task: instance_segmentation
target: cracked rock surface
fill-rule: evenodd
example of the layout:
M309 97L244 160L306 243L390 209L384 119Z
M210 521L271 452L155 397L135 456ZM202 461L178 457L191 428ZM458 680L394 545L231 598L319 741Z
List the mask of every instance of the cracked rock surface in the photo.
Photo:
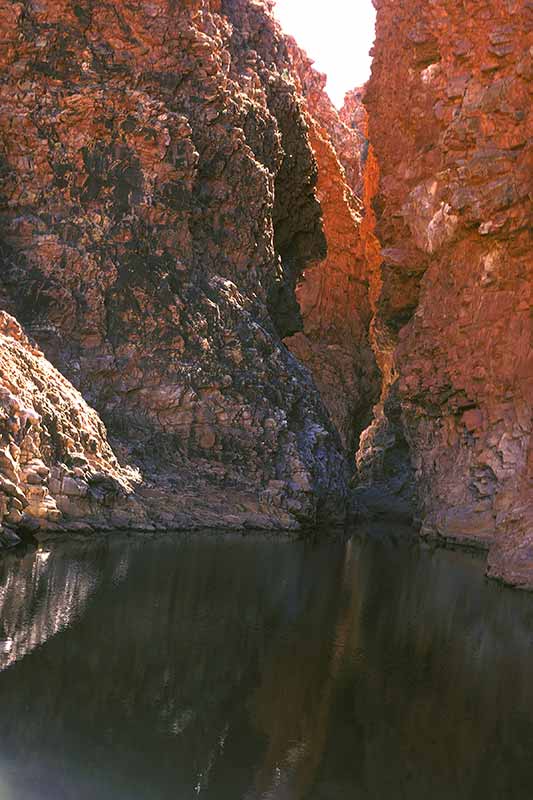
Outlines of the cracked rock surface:
M353 457L360 434L369 422L372 407L379 397L379 373L371 343L369 328L372 316L370 293L370 252L373 242L371 215L365 207L363 180L368 144L364 131L357 123L364 125L366 113L356 94L350 95L351 116L345 108L339 114L325 92L326 77L313 69L312 62L293 40L289 39L289 48L296 81L303 98L310 139L318 165L317 195L320 201L328 250L326 258L307 267L296 292L303 319L303 330L286 339L289 348L310 369L347 450Z
M293 290L306 263L324 258L326 247L316 190L317 170L284 39L264 3L210 0L166 1L139 3L58 0L26 1L0 5L1 53L0 103L1 189L0 224L1 259L0 302L105 423L118 463L140 474L140 483L129 487L142 508L141 523L159 526L222 525L291 528L314 523L322 515L341 516L346 489L346 467L340 441L310 376L281 342L303 324ZM35 455L51 473L41 501L59 509L58 525L80 516L88 501L80 478L62 474L53 456L36 447ZM111 524L129 524L128 510ZM4 354L13 352L13 344L3 339Z
M527 0L467 0L461 4L449 0L396 2L377 0L378 18L373 72L365 99L370 119L370 137L380 166L380 181L374 204L378 214L377 232L382 246L381 287L373 326L393 354L386 392L394 424L410 448L423 534L489 547L489 574L514 584L533 589L533 467L532 436L533 362L531 318L533 273L533 5Z

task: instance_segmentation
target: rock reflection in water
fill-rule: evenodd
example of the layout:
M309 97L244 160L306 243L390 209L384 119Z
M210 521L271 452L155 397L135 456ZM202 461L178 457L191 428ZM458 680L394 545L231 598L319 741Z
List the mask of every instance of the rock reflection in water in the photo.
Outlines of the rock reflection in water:
M64 628L72 624L75 618L81 615L91 594L96 587L99 577L92 561L93 552L87 553L87 549L71 547L67 559L55 558L49 563L51 552L41 549L24 558L16 556L0 561L0 672L18 661ZM83 559L84 551L89 557L87 561Z
M429 551L382 531L380 536L318 546L270 539L202 536L146 542L133 539L56 548L46 561L36 553L0 561L2 640L12 642L8 653L0 654L0 782L2 800L149 800L186 800L202 796L211 800L395 800L399 798L526 798L533 795L533 688L528 678L533 667L533 599L485 583L480 562L465 554Z
M347 649L332 716L337 720L335 741L331 738L322 765L323 782L319 781L312 800L331 798L402 798L523 800L533 795L533 598L492 584L484 576L480 560L463 552L422 550L418 545L409 547L385 537L380 540L362 540L354 544L350 582L362 596L358 627ZM334 791L328 793L329 776L334 774Z

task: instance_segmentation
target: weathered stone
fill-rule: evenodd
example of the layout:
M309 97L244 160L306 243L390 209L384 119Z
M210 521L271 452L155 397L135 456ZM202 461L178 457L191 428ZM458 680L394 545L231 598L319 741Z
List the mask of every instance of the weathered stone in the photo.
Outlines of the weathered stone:
M63 480L61 486L61 493L69 497L85 497L88 492L88 486L81 481L67 476Z
M23 516L21 511L13 508L9 512L4 518L4 523L10 525L18 525L22 522Z
M312 62L293 40L289 40L291 57L299 88L304 97L311 142L318 164L317 194L321 204L328 250L327 258L306 270L297 288L297 297L303 317L303 330L285 341L292 352L309 367L347 450L353 454L361 431L368 425L370 410L379 397L379 375L370 341L369 327L372 314L371 307L367 250L369 232L362 198L365 151L368 146L364 131L366 113L357 93L350 93L347 106L339 114L325 92L326 77L313 69Z
M0 490L9 496L18 499L23 505L25 501L25 497L24 495L16 484L8 479L0 476Z
M12 4L2 12L0 123L2 154L0 317L0 521L27 509L47 534L70 525L142 527L260 526L291 529L344 509L346 460L375 404L374 421L361 437L358 455L358 504L390 488L389 508L407 508L414 483L424 535L491 546L489 574L532 587L531 414L533 367L531 354L533 47L530 2L377 0L378 20L373 75L368 88L353 90L338 114L324 92L325 79L271 18L271 2L199 0L131 6L120 0L93 5L83 14L72 0L39 4ZM33 340L26 338L15 317L24 323ZM284 340L313 376L287 351Z
M528 69L533 37L531 11L519 2L511 18L505 2L469 0L463 3L378 0L377 38L372 76L365 98L370 118L370 137L380 165L380 184L374 204L379 210L377 231L386 254L400 246L425 267L406 282L384 262L374 325L393 346L391 377L385 375L384 392L390 399L385 424L392 428L392 448L405 441L413 465L424 532L490 548L490 574L521 585L532 586L533 472L531 404L533 396L533 359L531 329L533 270L533 173L530 143L533 132L532 93ZM440 61L424 66L420 62L420 46L429 41ZM486 60L487 43L497 58L490 66Z
M112 502L119 518L147 522L159 513L149 501L141 516L134 495L142 483L158 483L176 524L187 518L191 493L199 499L189 524L197 524L205 497L205 519L232 501L220 479L214 501L212 467L224 469L224 481L249 498L249 512L256 520L258 496L270 479L291 480L293 460L298 460L306 475L297 524L313 524L319 514L341 514L346 493L346 465L340 442L309 376L282 344L282 338L302 327L294 289L304 267L325 257L326 244L315 190L317 171L284 37L265 4L240 0L225 4L212 0L172 4L129 6L121 0L98 4L82 15L74 1L24 6L24 12L7 14L6 49L1 53L0 132L3 177L0 234L4 247L0 277L0 307L15 315L71 385L61 379L27 339L22 345L39 364L34 384L9 388L13 396L24 390L24 402L5 419L11 440L32 443L17 463L40 456L49 469L62 462L71 470L104 471L115 481L119 490L92 492L91 513L109 520L108 507ZM65 495L58 476L42 476L45 493L73 511L74 494ZM4 341L21 340L14 319L3 316ZM44 514L48 499L32 494L35 513ZM270 519L272 527L295 523L286 514ZM114 443L117 459L108 446L103 419ZM74 385L100 416L84 405ZM264 434L267 418L279 423Z

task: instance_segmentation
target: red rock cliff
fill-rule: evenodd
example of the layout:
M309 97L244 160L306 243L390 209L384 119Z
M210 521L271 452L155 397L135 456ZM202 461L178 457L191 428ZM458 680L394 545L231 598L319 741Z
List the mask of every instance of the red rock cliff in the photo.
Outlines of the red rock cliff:
M102 415L120 459L141 470L143 501L159 507L154 522L163 525L209 524L291 526L314 521L319 510L336 509L345 492L345 465L339 442L311 379L280 341L302 325L293 289L305 264L323 259L326 248L315 190L316 166L294 83L284 37L261 2L208 0L140 2L55 0L0 2L0 6L1 55L0 106L1 172L0 238L2 245L0 304L20 321L52 362Z
M489 546L489 573L516 584L533 587L532 430L533 367L531 318L533 193L533 4L527 0L434 0L374 0L378 11L377 36L372 76L365 100L370 116L370 137L378 159L381 178L374 206L378 214L378 233L382 246L382 283L374 324L396 345L389 395L409 446L415 472L423 533Z
M490 574L533 589L531 404L533 373L531 331L533 148L533 8L531 0L379 0L374 69L365 97L369 121L355 89L339 114L324 94L324 79L271 19L271 3L248 0L155 0L136 4L64 0L0 2L0 173L2 177L0 213L0 516L6 526L100 525L297 527L341 507L347 490L343 446L351 450L375 403L375 421L363 435L357 461L362 479L403 497L415 484L423 534L490 547ZM283 343L308 365L316 383Z
M306 268L296 292L303 319L303 330L286 341L293 353L310 368L325 403L341 435L344 445L353 457L361 431L368 425L370 411L379 394L379 375L369 337L369 329L372 313L369 288L368 245L368 221L363 200L363 166L368 146L364 133L358 128L353 117L344 122L325 91L326 77L313 69L312 62L293 40L289 40L289 48L297 85L303 97L310 140L318 165L317 195L321 204L327 247L327 258ZM355 107L364 116L364 107L356 101L351 105L356 115Z

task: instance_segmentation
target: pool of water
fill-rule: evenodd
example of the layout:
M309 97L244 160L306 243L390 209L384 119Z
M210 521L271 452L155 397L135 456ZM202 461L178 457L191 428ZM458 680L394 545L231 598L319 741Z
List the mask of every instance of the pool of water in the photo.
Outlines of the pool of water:
M0 560L0 799L7 800L301 800L453 800L533 798L533 598L486 582L481 559L461 552L425 549L389 524L347 540L313 544L266 537L172 536L151 540L127 537L56 545L49 551L14 553Z

